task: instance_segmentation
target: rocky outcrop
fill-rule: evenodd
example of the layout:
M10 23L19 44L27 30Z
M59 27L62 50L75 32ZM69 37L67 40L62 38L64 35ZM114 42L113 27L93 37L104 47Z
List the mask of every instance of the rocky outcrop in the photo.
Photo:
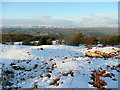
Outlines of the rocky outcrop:
M99 51L96 50L95 52L91 52L89 51L85 53L86 56L91 57L99 57L110 58L115 57L113 58L119 59L120 58L116 52L107 53Z

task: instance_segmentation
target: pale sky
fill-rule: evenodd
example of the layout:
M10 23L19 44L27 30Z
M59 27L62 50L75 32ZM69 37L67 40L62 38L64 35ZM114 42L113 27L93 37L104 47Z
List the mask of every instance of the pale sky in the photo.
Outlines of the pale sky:
M117 26L118 14L118 3L116 2L4 2L2 3L2 7L3 13L2 11L3 19L3 24L10 25L18 24L22 25L55 25L72 26Z

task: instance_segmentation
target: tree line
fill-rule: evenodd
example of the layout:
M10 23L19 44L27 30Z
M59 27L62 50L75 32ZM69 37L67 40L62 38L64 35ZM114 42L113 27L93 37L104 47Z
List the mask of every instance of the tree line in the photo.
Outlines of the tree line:
M59 40L61 42L63 39L67 45L77 46L85 44L83 45L95 45L99 43L103 44L104 45L118 45L120 40L119 39L120 36L116 35L108 36L101 36L97 37L91 36L85 36L80 32L78 32L68 37L65 37L65 38L59 35L53 35L55 34L51 35L38 36L34 36L26 34L2 34L2 40L0 42L4 44L6 43L4 42L24 42L21 44L26 45L36 45L36 43L37 42L33 42L32 44L29 42L34 41L38 41L38 44L37 45L51 45L53 40Z
M68 45L76 46L83 45L83 44L86 45L95 45L99 43L103 44L104 45L118 45L120 41L119 37L120 39L120 36L119 35L105 36L96 37L92 36L88 37L90 36L85 36L80 32L77 33L71 36L66 40Z
M53 40L56 40L62 36L56 35L44 35L36 36L25 34L15 34L7 33L9 34L4 34L0 35L2 36L2 40L1 38L0 43L5 44L7 42L12 42L10 43L18 42L22 42L23 45L36 45L36 42L34 41L39 41L37 45L51 45ZM33 41L33 43L30 42Z

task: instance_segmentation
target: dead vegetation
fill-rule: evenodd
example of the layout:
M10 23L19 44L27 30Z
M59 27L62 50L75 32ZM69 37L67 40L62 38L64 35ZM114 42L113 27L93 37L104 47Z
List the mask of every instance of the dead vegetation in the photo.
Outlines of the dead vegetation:
M94 72L90 75L92 75L91 78L93 81L91 84L93 84L94 87L101 88L101 89L105 88L105 87L107 84L105 81L100 78L101 77L110 77L112 76L108 73L106 73L106 70L98 71L95 70L91 72Z
M69 72L61 74L62 75L58 75L61 77L64 76L68 76L69 74L73 77L74 77L74 73L71 69Z
M120 69L120 64L115 65L117 66L112 66L108 65L107 64L106 69L113 70L117 70L115 71L120 72L120 71L119 67Z
M59 78L54 79L50 84L51 85L53 85L58 86L59 84L60 83L56 83L61 79Z
M91 84L95 87L102 89L106 88L107 82L106 84L105 80L100 79L103 77L104 78L108 77L112 79L113 81L117 81L116 77L115 79L115 74L111 73L107 73L106 71L108 70L94 70L93 72L92 70L91 78L93 81L94 82L89 82L87 83Z
M58 81L60 80L60 77L64 76L68 76L70 74L73 78L74 76L74 72L71 70L66 73L63 73L59 72L60 74L58 77L51 82L50 81L50 85L53 85L58 86L59 85ZM49 74L46 75L50 78L52 76ZM61 85L63 83L62 81Z
M112 49L118 52L120 52L120 50L113 48Z

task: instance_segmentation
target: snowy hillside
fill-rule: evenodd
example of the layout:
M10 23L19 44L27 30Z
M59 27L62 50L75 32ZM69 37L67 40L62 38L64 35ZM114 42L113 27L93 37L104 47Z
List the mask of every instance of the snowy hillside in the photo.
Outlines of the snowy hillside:
M14 87L25 88L97 88L95 87L104 88L118 88L118 75L120 64L118 64L119 57L118 48L114 47L99 47L87 48L84 46L77 47L73 46L57 45L53 45L33 46L13 45L0 45L0 64L4 66L2 66L3 72L2 70L3 81L2 81L4 88ZM101 57L103 56L97 57L90 57L85 55L86 52L95 52L96 50L100 52L108 53L115 53L110 57Z

